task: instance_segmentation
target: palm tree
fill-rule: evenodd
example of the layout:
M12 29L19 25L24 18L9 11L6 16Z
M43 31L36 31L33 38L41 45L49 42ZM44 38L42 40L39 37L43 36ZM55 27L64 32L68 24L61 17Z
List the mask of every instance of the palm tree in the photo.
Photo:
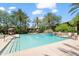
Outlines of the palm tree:
M37 16L34 21L36 29L37 28L39 28L39 26L41 22L41 21Z
M79 3L72 3L71 6L71 10L70 8L69 13L73 14L77 12L79 12Z
M4 35L4 42L5 40L5 32L7 35L8 31L7 31L9 26L9 22L8 13L5 11L0 10L0 23L2 28L1 29L1 30Z
M75 3L71 4L72 8L69 10L69 13L74 14L74 13L78 13L79 15L79 3ZM79 19L77 22L77 26L76 24L77 28L77 32L79 35Z
M46 23L47 27L49 27L50 29L51 25L50 24L52 19L52 15L53 14L49 13L45 16L44 20Z
M27 17L23 22L22 24L24 28L24 31L26 32L28 31L26 31L29 26L30 19Z
M62 18L54 14L50 13L49 13L45 16L44 21L46 24L47 28L51 28L50 29L60 22L61 19Z
M9 20L8 13L5 11L0 10L0 19L1 23L3 26L4 28L5 26L5 31L7 34L8 26L9 28L9 23L10 21Z
M17 26L18 22L17 18L16 20L16 15L13 13L9 15L10 22L10 26Z
M20 20L20 33L21 31L22 25L25 24L25 31L26 29L26 21L28 18L28 16L20 9L19 8L17 12L15 12L16 18L19 22Z

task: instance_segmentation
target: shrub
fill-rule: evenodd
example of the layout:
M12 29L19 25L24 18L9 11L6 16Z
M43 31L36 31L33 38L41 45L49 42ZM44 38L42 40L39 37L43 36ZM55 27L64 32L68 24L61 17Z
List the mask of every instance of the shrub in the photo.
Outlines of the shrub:
M45 26L39 26L39 28L40 32L44 32L45 28Z
M75 28L70 26L67 25L69 24L61 24L58 26L56 26L55 31L67 32L76 32Z

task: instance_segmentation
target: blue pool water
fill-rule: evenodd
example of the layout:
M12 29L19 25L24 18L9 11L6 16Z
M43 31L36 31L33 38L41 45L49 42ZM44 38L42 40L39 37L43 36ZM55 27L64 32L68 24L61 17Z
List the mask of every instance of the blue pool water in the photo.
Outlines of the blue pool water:
M12 43L7 47L6 52L7 50L9 54L10 53L23 50L31 48L33 48L45 45L53 43L67 39L65 38L59 37L55 35L48 33L50 34L45 33L43 34L22 34L21 33L20 38L17 38L12 41L14 42L10 42Z

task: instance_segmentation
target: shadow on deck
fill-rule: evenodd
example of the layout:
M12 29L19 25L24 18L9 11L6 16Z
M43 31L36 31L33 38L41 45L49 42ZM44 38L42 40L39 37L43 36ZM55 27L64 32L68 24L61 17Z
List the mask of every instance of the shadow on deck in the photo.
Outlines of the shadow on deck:
M79 53L76 52L72 50L70 50L63 48L62 49L61 47L57 49L60 50L62 52L67 54L71 56L74 55L75 56L79 56ZM69 47L70 48L75 49L73 50L79 51L79 48L76 47L66 43L63 43L64 45Z

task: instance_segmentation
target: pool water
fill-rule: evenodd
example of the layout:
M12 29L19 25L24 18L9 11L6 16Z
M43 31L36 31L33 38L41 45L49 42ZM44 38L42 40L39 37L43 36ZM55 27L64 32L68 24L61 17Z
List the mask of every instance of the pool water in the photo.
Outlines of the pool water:
M49 33L44 33L42 34L22 34L21 33L20 38L17 38L12 41L6 49L5 52L6 53L11 53L23 50L37 47L49 44L53 43L67 39L65 38L59 37L50 33L48 34ZM8 52L6 52L6 51L7 51Z

